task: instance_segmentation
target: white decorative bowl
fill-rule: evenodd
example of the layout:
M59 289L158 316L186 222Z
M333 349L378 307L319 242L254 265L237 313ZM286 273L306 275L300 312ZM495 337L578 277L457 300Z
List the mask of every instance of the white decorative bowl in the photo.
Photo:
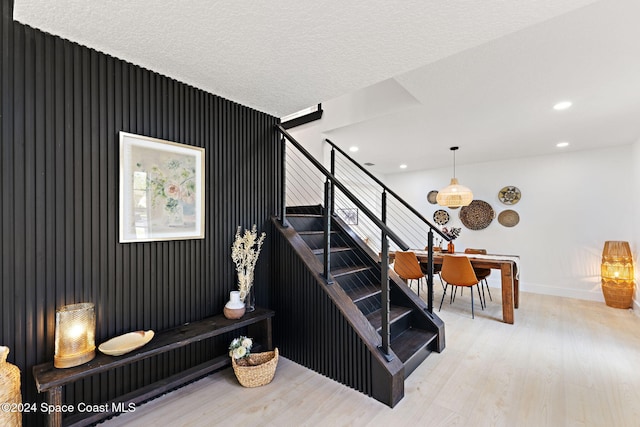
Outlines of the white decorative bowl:
M154 330L149 330L147 331L138 331L127 333L109 340L101 344L98 348L102 353L113 356L119 356L127 353L141 347L147 343L154 337Z

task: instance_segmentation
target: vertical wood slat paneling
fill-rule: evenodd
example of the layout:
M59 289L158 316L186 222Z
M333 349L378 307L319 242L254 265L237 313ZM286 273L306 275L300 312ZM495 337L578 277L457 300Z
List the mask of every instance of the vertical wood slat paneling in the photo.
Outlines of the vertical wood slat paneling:
M254 222L263 230L280 205L279 175L280 161L277 151L276 118L239 105L117 59L17 23L12 20L12 0L3 0L0 27L0 188L4 198L0 208L0 343L11 348L9 359L22 370L23 401L38 402L44 398L36 393L30 367L53 358L55 308L68 303L91 301L96 304L97 322L96 343L125 332L141 329L160 330L221 312L230 290L235 288L235 271L229 253L236 226L250 227ZM206 151L206 191L205 240L121 244L118 240L119 130L205 147ZM226 337L215 342L204 343L66 387L66 403L102 401L226 351ZM263 304L269 299L269 248L265 246L256 273L257 302ZM25 416L26 426L41 421Z
M273 241L272 248L278 255L272 268L271 306L278 314L274 319L274 338L283 355L292 360L313 370L380 400L382 396L375 396L373 385L372 355L366 345L340 311L286 239L279 231L277 226L272 226ZM387 379L378 378L379 383Z

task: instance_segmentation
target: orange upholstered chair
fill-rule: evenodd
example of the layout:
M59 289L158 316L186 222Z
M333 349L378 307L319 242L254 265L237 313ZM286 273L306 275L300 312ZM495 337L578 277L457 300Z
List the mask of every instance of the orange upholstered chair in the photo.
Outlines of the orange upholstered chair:
M433 264L433 274L437 274L440 280L441 284L443 288L443 290L445 286L440 275L441 271L441 264ZM420 266L424 276L426 276L428 273L427 263L420 263ZM442 250L439 248L435 248L434 246L433 251L435 252L439 252ZM428 246L423 250L428 251L429 247Z
M424 274L421 269L420 264L414 252L408 251L407 252L397 251L395 253L394 266L394 270L402 279L407 280L411 287L411 280L418 280L418 296L420 292L421 281L424 276Z
M491 273L491 269L487 268L478 268L474 267L474 271L480 283L480 287L482 290L483 299L484 299L486 307L485 286L489 297L492 302L492 297L490 291L487 280L487 278ZM464 253L471 254L487 254L486 249L479 249L467 248Z
M471 291L471 300L472 318L474 318L474 309L473 286L477 286L479 282L475 274L470 261L466 256L458 256L444 255L443 259L441 275L446 284L439 310L441 310L442 304L446 295L446 292L449 285L457 287L469 287ZM482 301L478 287L476 288L481 304L482 308Z

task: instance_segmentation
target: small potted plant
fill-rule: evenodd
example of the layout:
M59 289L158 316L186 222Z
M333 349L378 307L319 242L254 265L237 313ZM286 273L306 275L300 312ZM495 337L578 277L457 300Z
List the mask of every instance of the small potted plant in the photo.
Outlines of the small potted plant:
M450 253L454 253L455 251L455 247L453 241L458 237L459 237L461 230L461 228L452 227L448 229L449 228L445 227L442 230L443 234L444 234L450 239L447 246L447 252Z
M258 387L269 383L273 379L278 361L278 349L261 353L250 353L253 346L253 340L245 336L241 336L233 339L229 347L229 356L231 357L233 370L240 384L246 387Z

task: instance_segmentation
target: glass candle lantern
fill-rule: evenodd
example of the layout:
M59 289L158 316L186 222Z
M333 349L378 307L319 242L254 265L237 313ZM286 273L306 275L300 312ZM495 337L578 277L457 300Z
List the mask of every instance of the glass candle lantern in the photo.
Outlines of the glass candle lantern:
M79 365L87 362L91 360L95 357L95 312L93 303L80 303L61 307L56 313L54 366L57 368L67 368Z
M601 272L602 288L606 304L609 306L617 308L627 308L631 307L635 284L634 279L634 270L632 254L630 248L629 243L624 241L606 241L604 247L602 257Z

